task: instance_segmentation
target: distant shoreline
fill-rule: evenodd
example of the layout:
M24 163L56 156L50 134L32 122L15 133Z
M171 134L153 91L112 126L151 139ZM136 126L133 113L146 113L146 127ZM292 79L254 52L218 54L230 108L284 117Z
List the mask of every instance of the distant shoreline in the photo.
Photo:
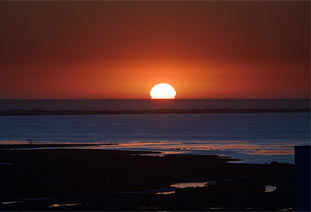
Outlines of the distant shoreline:
M310 113L310 108L287 108L265 109L240 109L226 108L210 109L164 109L142 110L4 110L0 111L0 116L4 116L37 115L89 115L112 114L187 114L208 113L213 113L211 114L220 113L306 113Z

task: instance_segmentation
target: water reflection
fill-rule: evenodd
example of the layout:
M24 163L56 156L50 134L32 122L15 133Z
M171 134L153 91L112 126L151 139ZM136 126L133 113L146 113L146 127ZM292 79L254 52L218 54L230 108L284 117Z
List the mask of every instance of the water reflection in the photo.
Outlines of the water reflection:
M224 210L224 207L209 207L208 210Z
M159 189L157 192L154 193L157 195L166 195L173 194L177 191L173 190L174 188L177 189L194 188L200 188L207 187L208 183L209 182L185 182L183 183L175 183L170 185L170 187L166 188Z
M61 204L55 203L57 204L53 204L48 207L56 208L61 207L67 207L76 206L83 205L80 203L73 203Z
M208 186L208 182L190 182L186 183L177 183L170 185L170 187L183 189L184 188L199 188L206 187Z
M3 201L5 202L1 202L1 204L6 205L15 204L23 202L21 201Z
M265 188L265 192L273 192L278 188L276 186L270 185L266 185Z
M208 155L215 155L226 156L237 159L241 160L241 162L252 163L269 163L275 161L285 163L294 163L294 153L293 144L289 143L279 143L276 141L272 141L276 144L267 144L266 142L254 141L254 143L250 143L250 141L232 141L229 140L225 141L189 141L189 143L183 142L172 141L168 142L165 141L161 142L137 142L119 143L118 145L102 146L92 147L98 149L124 150L147 151L153 151L157 153L145 154L147 156L163 156L171 154L185 154Z
M173 194L176 192L174 191L168 191L164 192L157 192L154 194L159 195L166 195Z
M294 155L293 144L277 144L273 145L261 144L252 144L246 141L217 141L217 143L211 142L201 142L199 141L190 143L176 142L136 142L120 143L117 145L101 146L87 147L85 148L100 149L111 149L132 150L159 151L162 155L170 154L187 153L198 154L207 153L213 151L234 151L252 155Z
M194 141L192 140L188 142L184 141L183 142L175 141L134 141L123 143L116 143L114 144L105 142L87 143L90 144L95 144L90 146L81 146L47 147L39 147L34 149L96 149L117 150L140 151L151 151L154 153L148 154L140 154L144 156L164 156L172 154L180 154L215 155L228 156L242 161L240 162L255 163L269 163L273 161L289 163L294 163L294 152L293 143L273 141L269 144L265 141L260 141L256 140L252 141L247 140L243 141L231 140L219 141L221 140L213 141ZM30 148L24 148L28 150L33 150ZM51 141L46 143L51 144ZM81 144L80 142L75 144Z

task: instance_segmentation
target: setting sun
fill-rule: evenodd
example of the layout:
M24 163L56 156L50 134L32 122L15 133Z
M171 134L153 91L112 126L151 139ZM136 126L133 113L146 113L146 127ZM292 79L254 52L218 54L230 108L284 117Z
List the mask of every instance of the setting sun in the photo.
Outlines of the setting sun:
M164 83L159 83L161 84L157 84L151 89L150 94L151 98L154 99L175 99L176 93L175 89L170 84Z

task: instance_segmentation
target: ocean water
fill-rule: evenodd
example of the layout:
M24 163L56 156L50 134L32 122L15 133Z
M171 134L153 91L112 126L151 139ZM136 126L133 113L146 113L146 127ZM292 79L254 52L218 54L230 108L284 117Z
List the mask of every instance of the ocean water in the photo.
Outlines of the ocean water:
M100 99L82 100L76 99L78 100L0 100L0 110L37 110L35 109L44 110L89 110L93 111L104 110L141 110L164 109L195 109L218 108L248 109L269 109L292 108L310 108L310 99L185 99L163 100L139 99Z
M243 162L256 163L265 163L274 161L294 163L293 146L310 144L310 113L228 113L226 114L133 114L119 115L115 114L105 115L77 115L15 116L0 116L0 143L13 142L25 142L28 138L35 142L66 142L97 143L114 144L107 146L88 147L90 148L116 149L133 150L150 150L160 152L160 155L167 154L214 154L227 156L239 159ZM127 100L97 100L35 101L25 101L19 100L19 105L9 106L8 102L1 104L0 109L21 108L25 109L41 107L46 109L51 108L60 110L69 107L79 110L85 106L89 110L98 109L100 105L104 105L108 108L114 108L107 102L112 101L112 106L119 105L124 108L140 107L144 108L157 103L147 100L142 101L144 106L139 106L140 100L128 100L132 106L127 106ZM281 100L261 100L258 104L249 100L233 102L227 100L211 101L197 100L181 102L171 104L171 101L158 101L175 107L184 107L188 109L193 109L192 104L198 107L208 108L212 105L217 108L267 108L308 107L308 101L300 100L296 102ZM198 102L204 102L202 107Z

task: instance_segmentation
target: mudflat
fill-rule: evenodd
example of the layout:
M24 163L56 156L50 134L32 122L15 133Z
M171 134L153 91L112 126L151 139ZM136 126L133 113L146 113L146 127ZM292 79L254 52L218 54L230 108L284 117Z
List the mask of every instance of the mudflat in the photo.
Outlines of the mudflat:
M249 164L239 163L234 159L213 155L168 155L161 157L147 155L152 152L85 149L36 149L45 145L37 145L0 145L0 210L127 210L247 210L272 210L292 208L294 199L292 188L294 165L277 163L263 164ZM205 186L172 186L172 184L192 183L192 181Z

